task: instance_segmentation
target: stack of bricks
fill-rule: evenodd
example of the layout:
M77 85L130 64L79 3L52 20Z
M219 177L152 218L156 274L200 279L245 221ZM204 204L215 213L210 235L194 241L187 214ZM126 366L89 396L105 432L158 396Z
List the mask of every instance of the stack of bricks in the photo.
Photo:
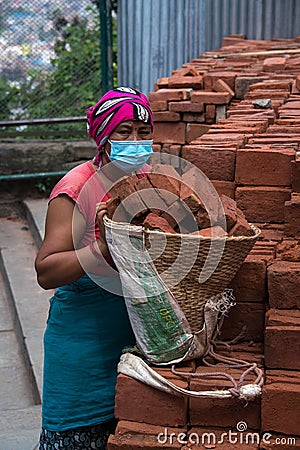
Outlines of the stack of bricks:
M300 448L300 311L300 50L300 38L265 41L245 40L242 36L235 35L224 38L221 49L205 53L174 71L170 77L159 79L149 97L154 114L155 125L154 142L156 151L163 153L164 161L169 164L168 154L180 156L181 166L177 168L184 173L186 161L195 165L211 180L219 195L224 194L234 199L249 221L261 228L261 236L244 262L231 284L237 302L225 319L220 336L222 340L230 342L238 336L244 341L230 346L228 352L234 357L257 363L265 372L262 397L245 405L235 398L223 400L176 397L157 390L122 374L118 376L115 413L119 421L115 435L110 436L108 450L125 449L198 449L203 448L230 449L284 449L288 443L295 449ZM167 368L155 368L178 385L194 390L225 387L224 380L214 379L196 381L193 377L178 378ZM237 431L236 424L245 421L249 432L258 433L262 440L228 442L228 430ZM196 360L182 365L181 370L187 372L208 370ZM216 442L200 439L210 432L217 438ZM227 432L227 438L222 441L221 434Z

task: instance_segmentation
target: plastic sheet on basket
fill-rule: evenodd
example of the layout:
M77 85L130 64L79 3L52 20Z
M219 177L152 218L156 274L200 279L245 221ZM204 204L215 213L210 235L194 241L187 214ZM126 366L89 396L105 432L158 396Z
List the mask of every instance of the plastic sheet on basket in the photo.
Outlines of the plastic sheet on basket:
M206 301L203 310L203 319L201 329L196 331L191 329L190 324L171 291L158 273L145 245L143 227L117 223L105 218L106 237L110 252L118 269L122 285L123 292L129 316L139 349L150 363L159 364L169 364L189 359L200 358L205 352L216 327L222 308L231 306L228 302L226 292L212 297L210 301Z

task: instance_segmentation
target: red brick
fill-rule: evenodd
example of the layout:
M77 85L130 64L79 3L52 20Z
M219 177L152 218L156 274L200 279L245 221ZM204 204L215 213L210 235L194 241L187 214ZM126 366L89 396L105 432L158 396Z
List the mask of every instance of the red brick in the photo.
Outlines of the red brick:
M266 72L277 72L281 70L284 70L286 63L286 58L284 57L273 57L271 58L266 58L263 63L263 71Z
M258 240L254 245L251 251L251 254L255 257L259 258L267 263L267 265L271 264L274 260L275 256L275 251L276 243L274 242L262 241Z
M165 432L165 429L158 425L152 425L144 423L122 420L118 422L115 432L116 435L135 434L153 435L157 435L160 433ZM166 435L169 436L170 433L186 432L186 429L182 428L173 428L169 427L166 431Z
M270 432L283 433L290 436L299 436L300 431L299 427L300 407L300 385L299 381L293 384L289 382L290 372L286 371L285 381L271 383L264 385L262 399L262 430Z
M201 144L207 144L214 145L218 144L222 146L222 147L226 145L227 144L231 145L232 147L239 148L244 147L246 143L246 139L244 134L239 133L237 129L237 133L220 133L219 135L215 133L208 133L197 140Z
M139 179L135 176L128 176L122 178L110 188L109 193L115 198L120 198L122 206L121 208L118 208L118 215L115 219L118 221L123 221L123 217L127 217L127 221L131 221L135 216L138 217L145 213L147 209L146 205L143 202L138 193L135 189L135 184Z
M238 357L245 361L251 361L251 363L256 363L261 369L263 366L263 343L254 342L251 340L249 341L239 341L233 344L227 345L226 347L222 345L220 348L217 344L217 351L218 353L227 357L237 358Z
M158 100L154 101L154 100L150 102L151 108L153 112L154 113L160 111L167 111L168 107L168 102L164 100Z
M169 78L167 77L161 77L160 79L159 77L154 87L155 88L154 90L156 91L160 89L158 88L167 88L168 86L168 82Z
M136 434L128 434L124 436L120 436L110 435L107 446L108 450L146 450L161 449L163 445L157 441L157 436L150 435ZM164 443L163 448L169 450L177 449L181 449L182 445L174 440L174 442L169 445Z
M181 118L180 119L180 114L174 112L166 111L162 111L158 112L153 112L153 121L156 122L179 122Z
M219 214L220 200L218 195L213 186L208 179L203 179L202 173L199 169L194 166L190 167L190 164L187 171L183 173L182 178L181 191L180 195L182 199L183 198L193 193L202 201L203 206L202 210L206 210L204 205L205 203L209 210L212 217L212 222L217 222ZM207 219L207 213L204 211L202 211L201 215L204 213ZM205 228L207 226L202 225L201 228L204 227Z
M135 380L127 376L120 374L117 379L115 409L115 416L119 419L128 420L163 426L173 426L171 427L185 426L187 422L187 398L182 396L176 396L166 393ZM178 380L178 385L187 389L187 383Z
M216 212L209 215L205 207L201 207L195 216L197 225L200 229L204 229L208 228L217 224L218 217L218 213Z
M119 197L115 198L112 198L110 199L106 202L107 214L110 219L112 219L115 212L117 208L120 204L121 201Z
M181 190L185 191L186 190L185 185L187 186L192 190L194 190L198 188L201 183L202 175L200 170L194 166L188 165L181 177L182 182L181 186Z
M265 308L262 303L246 302L236 303L236 305L230 309L223 323L221 330L221 339L230 340L234 339L242 330L245 332L246 339L252 340L256 342L263 342L263 336L265 313Z
M189 100L191 96L192 92L192 89L159 89L158 91L154 92L150 92L148 97L152 107L152 101L176 101Z
M250 253L242 264L239 270L230 285L238 302L244 301L247 302L265 302L267 295L267 271L266 262L252 255L252 251Z
M205 119L204 112L198 113L188 112L184 112L183 115L183 122L189 122L204 123L205 121Z
M125 176L120 179L110 187L109 193L110 193L112 197L116 198L119 197L121 201L135 192L135 188L134 186L138 179L136 176Z
M205 228L191 233L191 234L198 235L206 237L221 237L228 236L228 234L222 227L218 226L212 226L214 227Z
M270 79L250 85L249 88L250 91L258 89L264 89L285 90L290 91L292 82L290 81L279 81Z
M238 207L243 211L248 221L253 222L272 222L283 223L284 219L284 207L285 201L289 200L291 189L285 188L267 187L238 187L236 190L236 199Z
M122 206L126 213L128 223L129 222L142 216L147 212L147 208L141 197L137 191L136 192L128 197L125 198L122 202Z
M236 174L235 181L240 184L247 185L280 186L291 186L291 162L295 156L295 151L291 149L278 149L274 148L265 150L263 149L240 149L237 151L236 166Z
M266 119L256 120L255 121L251 120L245 120L240 118L232 117L234 118L223 119L218 121L218 124L210 128L215 129L221 130L223 128L227 129L231 128L235 130L235 132L238 130L242 130L239 132L247 132L260 133L264 132L268 129L269 130L268 126L268 122Z
M233 182L225 181L211 180L211 181L219 196L224 195L225 195L233 199L235 198L235 183Z
M185 113L187 112L201 114L204 110L204 106L202 103L198 103L189 101L183 101L181 102L170 102L169 105L169 110L174 112L181 113L181 112Z
M188 211L187 207L185 205L182 201L178 200L173 203L172 204L161 216L165 219L174 227L179 224L187 217Z
M295 384L299 384L300 382L300 372L298 371L288 371L280 369L276 370L277 369L273 369L271 370L266 370L265 375L265 384L268 385L275 383L281 383L294 385Z
M238 215L237 218L237 220L234 226L231 228L229 232L229 236L250 236L252 235L252 231L250 226L244 216Z
M181 178L179 174L173 166L164 164L157 163L152 166L152 172L149 172L147 175L150 181L153 186L159 189L165 189L173 193L177 196L179 196L180 189L181 183Z
M240 421L246 422L249 428L258 429L260 428L260 397L246 404L236 398L225 398L221 399L215 398L198 398L190 397L190 422L191 426L218 427L230 427L235 428L236 424ZM192 379L190 383L190 390L213 390L212 386L219 389L224 389L224 387L229 387L229 383L222 380L212 380L210 376L208 381L201 378ZM203 371L209 372L205 366ZM214 367L214 371L218 371L218 367ZM224 372L225 369L220 368L220 372Z
M214 83L219 79L221 79L227 83L232 90L235 90L235 79L238 74L239 76L239 73L232 70L230 71L212 71L204 75L203 79L204 85L204 89L207 91L212 91Z
M257 146L262 145L267 145L271 144L274 148L275 145L280 146L284 148L290 147L296 149L297 147L300 136L298 135L293 134L284 136L275 134L276 133L272 133L268 134L267 133L256 136L252 137L254 138L249 138L248 143L253 145L256 144Z
M295 370L300 370L300 361L299 357L300 351L300 312L297 310L282 310L270 309L266 314L265 341L265 363L268 368Z
M291 201L286 201L284 207L284 229L285 235L295 237L300 236L300 195L296 196L292 196Z
M273 264L268 267L268 279L269 301L270 308L290 309L295 308L300 308L300 269L299 264L300 263L276 260Z
M215 105L211 105L207 104L205 108L205 115L206 123L209 124L213 124L215 121L216 110L216 106Z
M300 159L295 160L297 161L293 161L291 162L292 186L292 190L295 192L299 192L300 194Z
M182 68L178 68L172 71L172 75L181 76L199 76L199 72L192 66L185 64L184 64Z
M210 126L206 124L197 124L189 123L187 124L186 133L186 142L189 143L194 140L198 137L204 134L209 130Z
M261 231L261 233L260 238L265 241L271 241L278 242L282 240L283 238L284 229L284 225L282 224L278 224L258 223L254 223Z
M271 105L270 107L274 108L275 106L275 100L281 100L277 106L277 107L282 105L283 101L283 100L288 98L289 96L289 92L285 90L270 90L264 89L258 90L257 88L257 90L249 92L244 96L245 100L271 99L272 100Z
M151 213L149 214L148 214L143 222L143 226L148 229L153 230L159 230L163 232L168 233L176 234L176 233L170 225L167 220L162 217L158 216L157 214Z
M207 104L211 104L215 105L220 104L228 104L230 100L230 97L229 93L210 92L204 91L194 91L191 97L191 101L196 103Z
M285 103L284 104L281 109L284 110L292 109L293 110L299 110L300 106L300 102L298 97L297 100L291 101L290 100Z
M276 255L277 259L280 259L284 261L296 262L300 262L300 239L295 239L289 238L287 239L283 239L277 246L276 251Z
M201 76L178 76L174 75L169 78L168 81L169 86L172 88L179 87L177 88L183 87L197 89L202 89L203 81L203 77Z
M232 199L226 196L222 195L221 197L221 201L223 208L222 215L224 212L224 214L226 221L227 231L230 231L235 224L237 220L237 206L235 200Z
M187 206L191 211L194 215L200 208L201 207L203 207L201 200L193 192L182 189L180 189L180 197L181 199Z
M161 152L161 145L157 144L153 144L153 147L152 145L153 152Z
M143 202L151 212L158 213L159 211L163 211L167 209L167 205L153 185L150 181L152 177L160 177L158 176L164 177L165 184L172 187L171 183L167 184L168 181L165 176L157 174L148 173L146 177L141 178L136 182L135 187L139 195ZM173 202L176 199L172 199Z
M181 448L180 441L187 435L187 430L183 428L166 427L122 420L118 422L114 437L109 437L109 444L108 448L124 448L120 446L123 444L126 449L126 445L140 445L139 441L144 447L134 447L137 448L145 448L144 446L148 446L150 448L162 448L162 443L164 448L170 448L169 444L173 444L171 448ZM119 447L110 447L110 444L119 445Z
M224 181L233 181L234 177L235 159L235 150L218 150L207 148L207 149L191 145L189 146L184 146L182 150L182 157L197 167L210 179Z
M281 119L296 118L300 117L299 116L299 110L298 108L293 109L285 108L280 108L280 110L278 114Z
M228 92L230 96L230 99L234 97L235 93L225 81L221 79L216 80L213 85L213 90L215 90L217 92Z
M300 75L297 75L296 80L296 87L300 92Z
M160 143L160 142L164 143L179 144L185 144L186 127L184 123L161 122L157 122L154 128L153 139L155 143Z
M151 173L150 175L149 173L150 187L149 191L145 191L146 197L144 200L144 192L139 190L139 193L143 199L143 200L152 211L158 213L158 210L162 211L166 211L170 205L176 201L179 195L178 188L165 176L161 174ZM155 207L156 211L153 210Z
M178 157L180 157L181 153L181 147L180 145L172 144L163 144L161 151L163 153L164 153L177 156ZM169 163L170 164L172 164L171 159ZM173 158L172 161L174 160Z

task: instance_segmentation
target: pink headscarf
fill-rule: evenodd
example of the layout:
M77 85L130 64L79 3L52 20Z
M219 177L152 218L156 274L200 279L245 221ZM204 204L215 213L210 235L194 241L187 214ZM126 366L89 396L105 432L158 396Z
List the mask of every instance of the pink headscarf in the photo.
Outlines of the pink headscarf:
M139 120L150 124L153 129L153 118L151 108L147 97L142 93L132 88L126 87L119 87L109 91L98 101L96 105L91 107L86 110L88 122L88 129L89 137L96 142L98 152L103 147L111 134L120 123L130 120ZM94 159L95 164L99 164L100 158L99 152Z

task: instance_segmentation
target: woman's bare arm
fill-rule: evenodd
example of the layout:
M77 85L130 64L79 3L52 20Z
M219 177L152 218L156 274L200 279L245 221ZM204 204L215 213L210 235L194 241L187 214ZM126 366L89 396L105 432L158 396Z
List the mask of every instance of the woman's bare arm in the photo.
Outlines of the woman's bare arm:
M44 240L36 258L35 264L38 282L44 289L51 289L74 281L81 277L84 273L89 272L101 273L101 266L103 266L103 274L112 274L104 260L104 258L98 257L92 254L89 247L85 247L75 251L74 245L77 245L84 233L86 224L84 218L78 211L73 201L67 195L61 195L51 201L49 205L46 218L45 235ZM105 257L108 255L108 251L105 239L103 237L97 241L100 253ZM105 205L102 205L97 216L100 221L106 211Z

